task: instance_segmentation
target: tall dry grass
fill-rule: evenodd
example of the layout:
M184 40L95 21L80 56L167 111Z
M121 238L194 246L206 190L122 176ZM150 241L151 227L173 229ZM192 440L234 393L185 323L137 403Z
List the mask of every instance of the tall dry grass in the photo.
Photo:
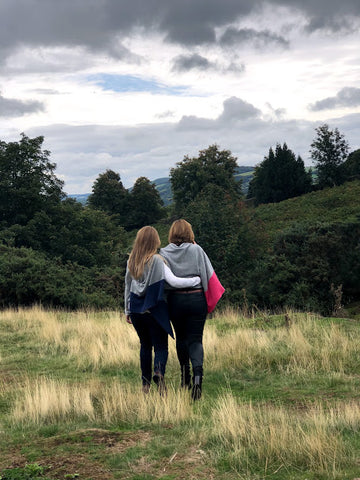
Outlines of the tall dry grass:
M227 315L224 320L228 329L219 333L217 326L224 317L220 316L207 326L204 338L207 365L211 368L216 370L226 368L257 368L281 371L286 374L295 375L322 373L346 373L360 367L358 352L360 348L360 335L356 333L349 333L339 325L330 321L326 324L315 315L309 314L298 314L294 312L287 312L286 317L290 321L274 328L265 324L261 328L240 314Z
M349 461L342 437L342 428L348 428L356 432L360 432L360 406L354 402L340 402L334 407L318 404L311 406L302 411L293 411L281 406L242 403L229 394L218 399L212 413L213 429L213 436L219 448L219 456L225 455L232 466L237 471L242 471L247 468L252 471L261 466L266 474L281 468L299 467L308 469L313 472L335 476L342 464Z
M24 381L25 385L19 389L11 414L11 420L15 423L32 423L37 424L75 419L84 417L93 421L95 412L92 399L91 390L89 386L80 385L69 385L62 381L44 378L36 379L29 378Z
M160 396L155 387L149 394L144 394L137 388L129 386L122 386L117 383L113 383L103 391L99 399L101 415L105 422L110 423L116 421L123 422L127 422L131 424L138 422L150 424L165 424L178 425L185 421L187 422L195 420L195 416L188 392L176 390L171 385L168 389L166 395Z
M68 313L54 310L46 310L38 306L33 308L12 310L11 309L0 312L0 323L13 331L28 333L38 343L41 350L57 354L63 354L76 359L79 367L91 367L95 369L106 366L121 366L125 364L138 365L138 338L134 329L125 321L125 317L118 312L111 312L100 314L93 312L80 311Z
M348 332L338 324L329 322L326 324L315 315L287 312L288 323L278 324L275 329L271 327L271 318L264 315L263 323L258 324L259 317L253 312L247 318L243 312L228 309L225 313L221 312L206 324L204 336L205 360L206 368L216 370L247 368L276 370L289 375L307 375L319 373L346 373L360 367L358 356L360 349L360 335ZM8 310L0 312L0 323L9 329L31 335L37 343L40 350L75 358L79 367L89 367L96 369L104 367L129 365L135 368L139 366L139 340L133 327L125 322L125 316L116 311L99 314L92 312L77 312L69 313L43 310L40 306L30 309ZM175 367L177 363L174 342L170 339L169 344L170 349L169 364Z
M105 385L98 381L92 381L85 384L72 384L49 378L32 379L28 378L19 389L10 416L13 424L41 424L61 421L66 422L78 421L84 419L108 424L125 423L133 425L137 423L156 424L170 423L174 425L194 419L194 412L187 392L177 391L169 385L166 395L160 395L154 385L149 394L144 394L139 386L123 385L113 381Z
M86 420L103 424L160 425L184 426L184 434L194 442L200 438L202 442L217 445L213 450L214 459L224 457L236 472L258 471L260 466L266 474L281 468L299 468L329 476L336 476L342 465L350 460L342 434L345 429L356 435L360 432L360 403L342 401L329 405L319 403L303 405L301 410L262 403L255 404L242 402L230 392L208 401L206 407L200 405L195 409L190 401L188 393L169 388L166 396L160 396L155 388L150 394L145 395L136 387L115 382L104 384L97 381L76 385L48 378L27 379L24 386L20 388L11 413L11 421L17 425L38 425L55 422L74 422Z
M97 312L87 311L67 312L43 309L39 306L31 308L8 309L0 312L0 324L9 330L27 334L33 338L41 352L47 352L56 355L65 355L76 360L79 368L91 368L95 370L100 368L116 366L120 368L125 365L135 368L139 368L139 340L134 328L126 322L125 315L119 312ZM173 354L172 359L176 357L174 342L169 341L169 348Z

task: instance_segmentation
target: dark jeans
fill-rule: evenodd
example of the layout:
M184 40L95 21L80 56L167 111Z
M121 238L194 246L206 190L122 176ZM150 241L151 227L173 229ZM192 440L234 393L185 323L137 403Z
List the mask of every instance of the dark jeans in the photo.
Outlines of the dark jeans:
M143 385L150 384L152 376L152 348L154 348L154 373L159 373L164 376L168 355L168 333L161 327L150 313L146 313L142 314L131 314L132 323L140 339L140 364L141 368Z
M189 376L189 358L191 361L194 376L203 374L203 366L204 354L202 341L207 312L207 306L205 296L203 292L187 293L170 292L168 297L168 301L170 318L174 328L176 336L176 344L177 354L182 373L187 377ZM184 383L189 383L190 379L186 378Z

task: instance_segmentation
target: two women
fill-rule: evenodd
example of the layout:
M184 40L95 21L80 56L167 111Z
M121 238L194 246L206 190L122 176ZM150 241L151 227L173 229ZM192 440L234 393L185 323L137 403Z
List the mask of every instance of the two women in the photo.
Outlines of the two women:
M168 334L174 337L169 319L167 305L164 298L164 288L166 284L176 288L191 288L198 284L201 279L197 276L182 279L175 277L161 256L157 254L160 244L160 239L157 231L152 226L146 226L138 231L127 265L125 280L125 312L128 323L132 323L140 339L140 362L144 392L148 392L151 384L151 378L156 383L161 393L165 390L164 377L168 354ZM152 374L152 351L154 347L154 370Z
M152 347L155 353L153 379L162 392L164 388L164 378L168 352L168 333L173 337L169 314L175 330L177 354L181 370L181 386L191 389L190 360L192 365L193 373L192 398L196 400L200 398L202 393L203 363L203 332L207 313L212 311L224 291L207 256L200 246L195 244L193 231L190 224L184 220L177 220L172 225L169 234L169 245L160 250L161 256L156 254L161 244L158 233L152 226L143 227L138 233L128 261L125 280L125 312L129 323L133 323L140 340L140 360L144 392L149 390L152 372ZM164 299L164 287L168 289L168 306ZM171 268L164 263L164 258Z

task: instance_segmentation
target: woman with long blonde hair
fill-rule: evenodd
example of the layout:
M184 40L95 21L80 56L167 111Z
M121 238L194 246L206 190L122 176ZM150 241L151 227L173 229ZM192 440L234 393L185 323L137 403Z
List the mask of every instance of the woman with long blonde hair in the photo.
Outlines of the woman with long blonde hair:
M164 289L166 284L176 288L190 288L200 281L199 277L181 278L174 276L162 257L157 254L161 244L157 230L150 226L145 226L138 231L128 260L125 278L125 312L128 323L132 323L139 337L140 343L140 362L142 378L143 391L148 393L152 378L161 393L165 390L164 378L168 354L168 334L174 337L168 315L167 305L164 298ZM154 348L154 370L152 375L152 352Z

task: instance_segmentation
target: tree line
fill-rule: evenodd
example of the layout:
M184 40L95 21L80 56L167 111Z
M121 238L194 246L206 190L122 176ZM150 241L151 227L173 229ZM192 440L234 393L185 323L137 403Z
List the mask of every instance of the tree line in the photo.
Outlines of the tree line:
M23 134L19 142L0 142L0 303L4 306L29 305L34 303L71 308L90 306L94 308L118 308L122 301L124 271L128 252L134 235L134 229L161 221L165 225L175 218L186 217L193 225L198 242L205 248L226 288L225 301L237 305L252 303L271 308L288 305L325 312L333 311L336 291L345 298L353 299L360 295L356 285L356 276L348 274L349 257L356 272L360 264L356 235L359 231L359 224L321 225L317 220L310 226L299 224L296 231L285 231L270 240L262 225L253 215L254 209L245 199L239 182L235 180L236 159L229 150L220 150L217 145L211 145L193 158L186 157L170 170L170 180L173 193L173 204L164 209L156 187L145 177L138 178L132 189L125 189L118 173L108 169L97 177L85 206L65 196L63 182L55 176L56 165L50 161L50 152L42 149L43 137L30 138ZM311 146L311 155L315 162L317 181L313 183L313 175L305 169L303 161L284 144L275 146L255 169L248 194L254 204L277 202L304 194L312 190L341 184L358 176L360 172L360 150L348 154L349 147L343 135L324 124L316 130L317 135ZM319 279L317 284L312 273L316 270ZM322 247L314 249L320 238Z

